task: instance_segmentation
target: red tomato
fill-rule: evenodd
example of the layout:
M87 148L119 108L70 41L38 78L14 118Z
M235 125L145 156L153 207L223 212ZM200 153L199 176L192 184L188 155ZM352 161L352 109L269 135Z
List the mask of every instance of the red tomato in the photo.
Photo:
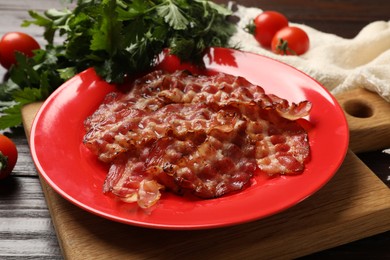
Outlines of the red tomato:
M4 34L0 41L0 63L4 68L9 69L12 65L16 63L15 54L16 51L20 52L29 57L33 57L33 50L39 49L40 47L38 43L34 38L27 34L20 32L11 32Z
M278 54L287 55L300 55L304 53L309 49L310 45L309 37L305 31L297 27L285 27L276 33L272 40L271 47L273 52Z
M270 48L272 39L276 32L283 28L288 26L288 19L282 14L278 12L274 11L265 11L257 16L253 21L254 25L253 33L255 38L263 47Z
M159 55L158 59L158 63L156 67L156 69L162 69L166 71L171 73L177 70L187 70L192 73L195 74L199 74L201 70L200 68L193 64L189 62L182 62L179 58L179 57L175 55L170 53L169 49L164 49L162 53Z
M16 146L12 140L5 136L1 134L0 135L0 179L3 179L10 175L17 161L18 156L18 152L17 151Z

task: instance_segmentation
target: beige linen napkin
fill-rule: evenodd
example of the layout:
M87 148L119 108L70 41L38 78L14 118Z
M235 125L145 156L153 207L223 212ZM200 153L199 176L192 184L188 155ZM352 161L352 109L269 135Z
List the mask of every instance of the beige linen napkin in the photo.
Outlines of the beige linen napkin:
M355 88L361 87L376 92L390 103L390 21L377 21L369 24L361 30L357 36L351 39L346 39L335 35L322 32L305 25L291 23L289 24L302 28L308 33L311 45L308 52L300 56L287 56L277 55L259 45L252 35L246 32L244 27L263 10L256 8L248 8L237 4L237 9L233 14L241 19L237 25L238 29L237 33L232 37L231 42L232 46L237 46L242 50L261 54L286 63L306 73L318 81L325 87L334 94Z

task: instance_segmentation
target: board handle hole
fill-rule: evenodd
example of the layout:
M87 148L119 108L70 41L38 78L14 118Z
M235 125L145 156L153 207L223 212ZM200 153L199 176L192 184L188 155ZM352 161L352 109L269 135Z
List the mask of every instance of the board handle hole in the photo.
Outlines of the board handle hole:
M344 108L345 112L352 116L360 118L367 118L373 116L373 110L371 106L367 103L362 100L356 100L350 100L344 103Z

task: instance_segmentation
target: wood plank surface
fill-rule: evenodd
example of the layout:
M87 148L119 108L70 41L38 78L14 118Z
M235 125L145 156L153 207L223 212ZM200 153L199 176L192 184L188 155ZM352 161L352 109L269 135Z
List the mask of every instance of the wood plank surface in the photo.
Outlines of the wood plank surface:
M0 182L0 198L7 199L6 204L3 200L0 206L0 234L1 238L0 245L0 259L7 259L6 256L12 256L16 259L25 259L27 254L31 258L35 257L41 259L59 259L63 256L58 245L56 234L52 230L52 222L51 217L47 209L47 205L38 179L29 177L21 177L19 178L11 178L5 181Z
M273 10L278 11L286 15L289 20L297 23L306 24L321 31L338 35L343 37L350 38L354 37L364 26L371 22L379 20L389 20L389 12L387 7L390 3L386 0L363 1L361 0L314 0L316 1L300 0L236 0L235 2L245 6L254 6L266 10ZM218 3L226 3L226 0L212 0Z
M211 259L235 259L243 257L247 259L276 259L295 258L336 246L369 236L390 230L390 191L350 150L342 166L336 175L327 185L314 195L288 210L268 218L250 223L227 228L197 231L179 231L153 230L120 224L95 216L80 209L59 196L56 192L41 179L44 192L64 256L69 259L80 259L84 257L95 259L117 258L126 259L138 259L159 258L163 259L182 258L197 259L204 257ZM24 126L29 134L32 121L41 104L36 103L26 106L23 110ZM210 241L224 241L214 245L210 248Z

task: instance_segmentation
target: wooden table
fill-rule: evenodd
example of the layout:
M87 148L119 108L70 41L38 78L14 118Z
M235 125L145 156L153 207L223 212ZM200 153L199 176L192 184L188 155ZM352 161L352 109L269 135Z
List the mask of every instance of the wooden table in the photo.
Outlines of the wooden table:
M19 158L12 177L0 183L0 259L62 259L63 257L46 203L40 182L29 152L29 148L24 130L20 127L7 134L16 142L19 153ZM371 1L359 0L332 1L322 0L315 1L309 0L297 0L293 1L285 0L274 1L260 0L242 0L238 3L249 6L256 6L266 10L277 10L283 12L292 21L306 24L326 32L333 33L346 37L353 37L363 26L372 21L390 19L390 2L383 0L375 0ZM389 247L390 243L390 231L310 255L302 258L325 258L334 257L352 259L390 259ZM61 6L60 1L50 0L39 0L35 1L23 0L0 0L0 36L8 31L22 30L31 34L42 42L41 31L35 27L23 28L19 26L23 20L28 17L27 10L31 9L40 10ZM358 154L359 158L389 187L390 183L390 155L385 154L378 150ZM0 69L0 78L4 75L6 71ZM227 1L215 1L221 3Z

